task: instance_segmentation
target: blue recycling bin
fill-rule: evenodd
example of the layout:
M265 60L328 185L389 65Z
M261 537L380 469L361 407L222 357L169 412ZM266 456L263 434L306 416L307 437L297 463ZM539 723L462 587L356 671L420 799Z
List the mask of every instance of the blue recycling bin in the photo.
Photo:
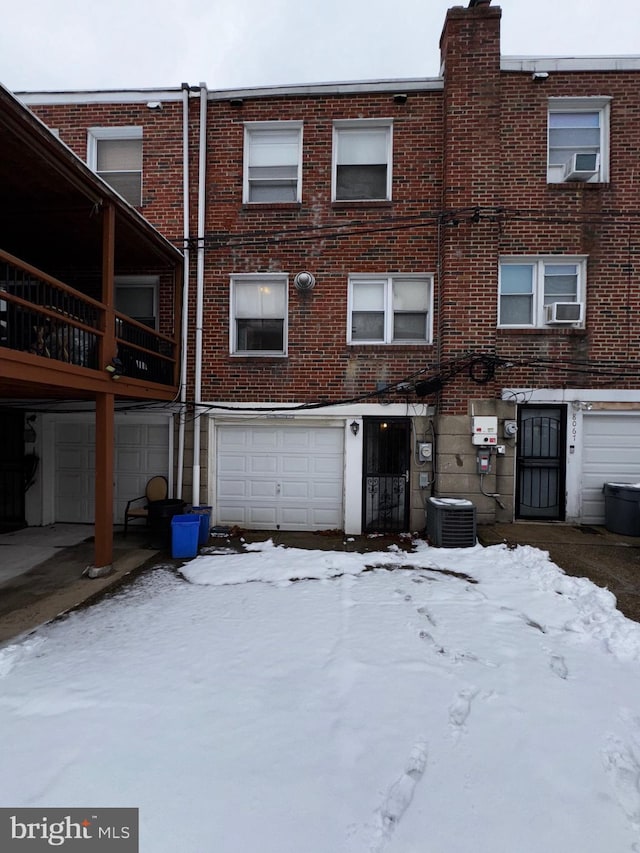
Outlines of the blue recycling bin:
M193 514L174 515L171 521L171 550L172 558L192 558L198 555L198 539L200 523L200 516Z
M209 538L212 508L211 506L206 506L193 506L189 512L199 515L200 519L200 526L199 531L198 542L199 546L207 544Z

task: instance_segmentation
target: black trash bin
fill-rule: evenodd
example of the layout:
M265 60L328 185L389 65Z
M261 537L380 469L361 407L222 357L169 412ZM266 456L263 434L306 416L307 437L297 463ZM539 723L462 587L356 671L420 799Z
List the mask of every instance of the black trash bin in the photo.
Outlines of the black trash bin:
M640 484L620 483L605 483L603 487L605 498L605 526L608 531L629 536L640 536Z
M151 537L151 547L158 549L169 549L171 545L171 521L174 516L182 514L187 503L180 499L163 499L165 500L150 501L148 505L148 518Z

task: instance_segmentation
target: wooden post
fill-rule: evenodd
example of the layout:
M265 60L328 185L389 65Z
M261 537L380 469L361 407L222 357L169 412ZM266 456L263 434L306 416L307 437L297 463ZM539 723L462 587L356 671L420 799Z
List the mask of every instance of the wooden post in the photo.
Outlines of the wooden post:
M105 394L99 393L96 399L96 421L95 425L96 445L95 496L95 548L94 567L88 571L89 577L96 577L111 573L113 566L113 507L114 445L114 393Z
M115 266L115 211L113 205L107 204L103 213L102 280L102 289L101 300L105 307L105 324L101 368L107 365L116 354L115 329L115 286L114 282Z
M95 439L95 545L94 566L88 570L88 577L99 577L111 572L113 568L113 518L114 468L114 424L115 394L110 391L106 393L99 392L96 396ZM106 365L116 353L114 312L115 224L115 211L113 205L108 204L104 210L103 217L102 301L106 307L105 325L101 366Z

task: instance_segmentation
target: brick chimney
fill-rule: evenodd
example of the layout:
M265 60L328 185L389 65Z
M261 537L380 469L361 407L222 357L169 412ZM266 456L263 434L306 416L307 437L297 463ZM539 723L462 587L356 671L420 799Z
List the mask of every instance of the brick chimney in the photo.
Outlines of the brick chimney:
M500 197L501 125L500 27L501 9L484 0L470 0L468 7L449 8L440 42L444 81L443 100L443 164L442 209L451 213L442 230L439 287L439 337L441 362L458 357L463 349L485 348L495 342L486 334L487 324L486 315L494 318L496 309L498 238L497 227L484 212L495 208ZM445 387L440 402L451 411L458 409L460 414L466 413L467 400L478 396L478 388L470 379L467 387L457 385L458 399L450 399L450 389ZM490 397L497 392L488 384L482 391Z
M440 42L441 58L444 80L443 118L444 126L445 182L443 203L445 207L458 207L483 203L482 195L486 189L500 144L499 122L500 90L500 30L501 8L490 6L490 0L470 0L468 8L455 7L448 10ZM471 191L474 183L477 191Z

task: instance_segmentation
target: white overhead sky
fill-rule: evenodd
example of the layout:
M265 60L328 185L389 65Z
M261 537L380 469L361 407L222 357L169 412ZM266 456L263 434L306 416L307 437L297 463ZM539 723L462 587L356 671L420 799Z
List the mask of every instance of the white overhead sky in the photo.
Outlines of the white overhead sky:
M115 0L98 4L80 0L4 0L0 44L0 82L12 91L168 87L206 82L211 89L317 82L438 76L439 65L439 40L447 8L468 5L468 1L442 0ZM511 0L493 1L502 7L502 54L507 55L640 55L637 0Z

